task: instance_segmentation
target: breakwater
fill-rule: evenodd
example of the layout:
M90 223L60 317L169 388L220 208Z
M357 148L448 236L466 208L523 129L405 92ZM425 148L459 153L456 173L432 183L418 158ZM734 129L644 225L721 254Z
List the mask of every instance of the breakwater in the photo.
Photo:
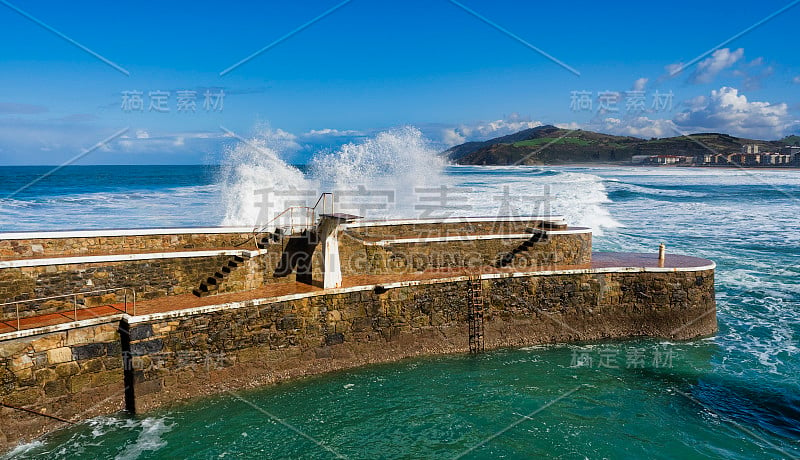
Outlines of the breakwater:
M323 253L313 242L294 254L307 255L293 262L291 235L264 243L241 229L150 231L151 235L68 235L74 241L47 252L42 241L65 235L11 235L17 252L0 261L0 302L15 305L2 311L5 328L0 336L0 396L4 404L72 420L123 410L141 412L182 399L264 384L294 377L422 354L461 352L469 350L470 290L478 282L484 297L485 348L645 336L685 339L712 334L716 329L713 261L669 254L662 261L654 254L591 253L591 231L567 227L556 217L452 219L349 223L337 228L343 281L339 287L323 289ZM58 426L63 422L6 407L1 409L3 445L9 445ZM137 304L120 307L122 293L89 294L99 286L128 287L137 293ZM112 254L122 238L146 236L154 247L132 248ZM48 304L30 299L82 291L86 294ZM159 283L136 277L138 271L157 270ZM225 266L231 270L214 285L207 282ZM24 256L35 244L37 257ZM43 282L56 273L60 282ZM79 316L95 311L108 314ZM289 270L277 270L288 262Z

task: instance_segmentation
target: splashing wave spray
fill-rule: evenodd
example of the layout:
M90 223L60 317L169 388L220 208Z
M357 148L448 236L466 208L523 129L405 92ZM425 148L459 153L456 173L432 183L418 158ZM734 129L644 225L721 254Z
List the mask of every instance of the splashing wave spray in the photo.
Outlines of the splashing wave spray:
M280 158L280 147L270 142L269 131L252 141L242 142L227 152L223 176L223 205L226 210L223 225L245 225L264 224L278 213L290 206L313 206L322 191L336 192L337 210L374 218L409 216L413 208L415 188L439 186L443 181L444 162L418 129L411 127L402 127L379 133L373 138L357 143L348 143L335 151L318 153L310 160L308 173L304 174L298 169L289 165Z
M285 142L278 138L269 128L265 128L259 136L239 143L225 151L225 160L221 171L222 195L222 205L225 210L223 225L233 226L240 225L252 226L273 215L276 208L278 213L287 207L288 196L266 192L272 190L308 189L310 185L301 170L288 164L280 158L281 151L287 147Z
M334 151L319 152L310 160L306 174L282 160L279 154L291 147L279 142L282 137L267 129L257 138L240 144L228 151L222 190L225 209L224 225L263 225L289 206L313 206L322 191L334 191L336 198L336 211L359 215L371 219L421 217L430 205L435 205L437 194L442 194L441 187L445 185L450 195L445 206L454 206L449 214L440 210L429 216L457 215L488 216L552 213L564 215L570 224L590 226L599 235L603 229L620 226L603 206L610 201L601 178L591 174L526 167L456 167L445 175L446 163L416 127L401 127L379 133L373 138L357 143L349 143ZM538 206L535 197L545 191L549 193L547 209ZM502 195L509 195L506 203Z

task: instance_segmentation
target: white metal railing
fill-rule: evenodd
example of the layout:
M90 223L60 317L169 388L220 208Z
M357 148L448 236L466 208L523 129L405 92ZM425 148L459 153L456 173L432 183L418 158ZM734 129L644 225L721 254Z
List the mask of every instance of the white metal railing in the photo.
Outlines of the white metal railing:
M21 323L20 306L29 303L50 301L60 299L72 299L72 320L77 321L77 317L78 310L93 308L84 304L79 306L78 302L78 298L95 297L102 294L122 292L123 298L123 309L121 310L113 305L97 305L100 306L108 306L123 313L128 313L128 300L130 295L132 310L131 314L135 315L136 309L136 293L134 289L126 287L122 287L68 294L9 302L0 304L0 310L11 305L15 305L15 318L16 326L5 320L2 322L14 328L18 331L21 330ZM51 312L54 314L59 314L66 317L65 312L71 311L69 310Z
M272 224L277 229L281 229L283 233L294 234L296 230L299 231L307 230L315 226L319 215L327 213L333 214L334 210L334 201L333 193L327 192L321 194L313 207L305 206L293 206L285 209L265 224L258 227L254 228L253 233L257 235L262 233L266 233Z

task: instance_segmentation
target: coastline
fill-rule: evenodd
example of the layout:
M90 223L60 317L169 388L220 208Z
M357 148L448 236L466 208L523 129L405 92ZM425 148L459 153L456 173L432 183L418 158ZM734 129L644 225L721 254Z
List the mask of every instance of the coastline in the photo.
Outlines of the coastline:
M504 168L521 166L522 167L545 167L543 168L555 167L606 168L621 167L644 168L672 168L695 169L711 169L734 170L784 170L795 171L800 170L800 166L784 166L780 167L760 166L743 166L727 165L723 166L711 165L668 165L646 164L635 164L628 162L619 162L617 163L607 162L601 163L560 163L556 164L518 165L513 164L509 165L469 164L451 164L448 166L463 167L500 167Z

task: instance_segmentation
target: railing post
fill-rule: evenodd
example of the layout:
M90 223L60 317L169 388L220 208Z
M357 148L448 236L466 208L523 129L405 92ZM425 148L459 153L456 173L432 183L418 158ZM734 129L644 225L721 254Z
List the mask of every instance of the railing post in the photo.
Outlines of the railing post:
M136 294L135 290L131 289L132 291L132 302L133 316L136 316Z
M21 330L20 319L19 307L19 303L17 303L16 306L17 327L17 330Z
M74 315L74 320L77 321L77 295L73 295L73 299Z
M124 294L124 311L127 315L127 289L125 289L123 290Z

